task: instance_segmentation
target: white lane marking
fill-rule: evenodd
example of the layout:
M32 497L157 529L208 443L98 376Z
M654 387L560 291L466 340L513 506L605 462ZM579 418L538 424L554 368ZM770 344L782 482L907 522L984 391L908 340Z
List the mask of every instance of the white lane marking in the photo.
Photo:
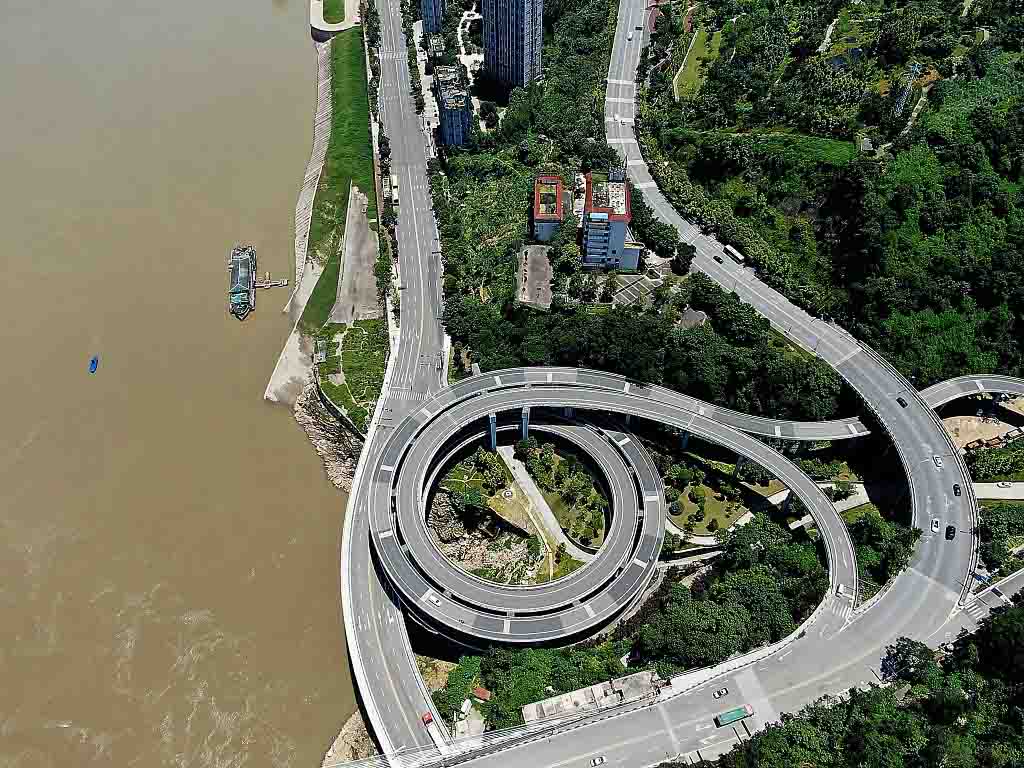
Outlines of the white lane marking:
M620 447L624 446L630 442L630 438L629 437L625 437L620 440L616 441L616 442Z
M503 631L505 635L510 633L510 620L506 618L504 621L504 627Z
M862 352L862 348L858 347L845 355L839 360L835 364L835 368Z
M496 375L495 374L494 379L497 385L500 386L502 383L500 378L501 377Z
M707 410L703 407L699 407L698 410L698 415L703 416L705 415L706 411Z
M392 472L394 469L394 467L390 465L382 465L381 467L381 471L384 472Z
M984 391L985 388L983 382L979 380L978 379L975 383L979 391Z
M390 537L394 535L394 531L391 529L389 529L379 534L381 539L382 539Z
M553 378L553 374L551 373L547 373L547 382L550 383L552 382Z
M634 138L630 138L614 137L616 138L607 139L607 143L611 145L619 145L638 144L637 140Z
M856 435L859 433L853 424L847 424L848 428L851 433L851 434Z
M656 187L657 185L655 181L651 180L634 185L640 189L646 189ZM645 162L642 158L628 161L627 165L636 165L645 164Z
M634 558L633 563L634 564L640 566L641 568L645 568L648 563L648 561L644 561L639 558Z
M583 606L585 611L591 619L595 617L596 614L589 604L584 604Z
M624 386L624 393L628 394L630 389L630 383L626 382Z
M656 502L660 499L657 495L653 495L651 496L645 496L645 501L650 502Z
M608 82L610 84L623 85L634 86L636 85L635 81L630 80L618 79L609 79Z
M627 167L646 165L646 161L642 158L632 158L627 161ZM649 182L644 182L634 185L638 188L645 189L657 186L655 181L647 181Z
M777 425L774 428L774 432L776 437L781 437L781 427Z
M425 407L420 411L424 416L428 418L431 416L431 412Z

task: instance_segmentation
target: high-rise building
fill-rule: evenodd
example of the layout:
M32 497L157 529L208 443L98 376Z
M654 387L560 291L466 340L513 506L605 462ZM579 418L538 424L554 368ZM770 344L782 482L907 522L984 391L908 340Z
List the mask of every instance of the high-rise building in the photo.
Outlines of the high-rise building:
M459 67L435 66L433 74L433 85L438 103L441 141L446 146L460 146L466 143L469 137L472 109L471 99L462 81Z
M482 0L484 59L484 70L498 82L511 87L524 86L541 77L543 30L543 0Z
M583 265L633 271L637 270L644 245L635 241L628 227L631 217L630 191L620 169L614 169L607 174L587 173L583 222L584 238L584 250Z
M424 34L432 34L440 32L442 21L446 8L446 4L445 0L421 0L421 13L423 21L423 28Z

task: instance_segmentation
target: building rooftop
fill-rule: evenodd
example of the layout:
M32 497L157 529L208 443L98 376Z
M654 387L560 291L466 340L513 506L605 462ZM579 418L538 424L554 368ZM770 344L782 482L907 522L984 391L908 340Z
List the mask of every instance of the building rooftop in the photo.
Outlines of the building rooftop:
M469 98L468 92L462 83L461 74L458 67L450 66L436 66L433 73L434 83L442 108L449 110L460 110L466 108Z
M557 176L540 176L535 179L534 202L534 220L552 220L561 221L563 217L563 187L561 178Z
M608 174L590 173L587 177L587 183L585 209L586 214L599 213L607 214L610 220L619 220L630 221L631 216L630 197L627 184L620 181L609 181Z
M653 671L643 671L549 698L523 706L521 710L526 723L546 718L581 711L597 710L635 700L656 693L661 680Z

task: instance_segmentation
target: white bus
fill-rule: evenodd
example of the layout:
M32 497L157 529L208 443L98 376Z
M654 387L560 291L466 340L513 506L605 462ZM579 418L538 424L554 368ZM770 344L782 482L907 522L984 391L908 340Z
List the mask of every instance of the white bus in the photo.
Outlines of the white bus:
M736 249L730 245L724 245L724 252L737 263L743 265L745 262L745 256Z
M391 199L394 206L399 206L399 182L397 174L391 174L390 178L391 182Z

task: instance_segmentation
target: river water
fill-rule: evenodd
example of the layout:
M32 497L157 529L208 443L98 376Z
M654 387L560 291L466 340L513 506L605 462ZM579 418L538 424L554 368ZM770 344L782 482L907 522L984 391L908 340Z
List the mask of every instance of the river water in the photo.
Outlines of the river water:
M355 704L339 617L337 552L344 499L328 482L318 457L287 409L262 402L262 393L289 328L281 309L288 289L260 293L256 312L242 324L226 314L226 256L236 240L255 244L261 270L291 279L293 209L310 149L315 90L315 57L301 0L92 0L88 4L8 0L0 30L0 169L0 268L0 382L0 767L9 768L108 766L314 766ZM97 375L86 372L93 354L101 356Z

